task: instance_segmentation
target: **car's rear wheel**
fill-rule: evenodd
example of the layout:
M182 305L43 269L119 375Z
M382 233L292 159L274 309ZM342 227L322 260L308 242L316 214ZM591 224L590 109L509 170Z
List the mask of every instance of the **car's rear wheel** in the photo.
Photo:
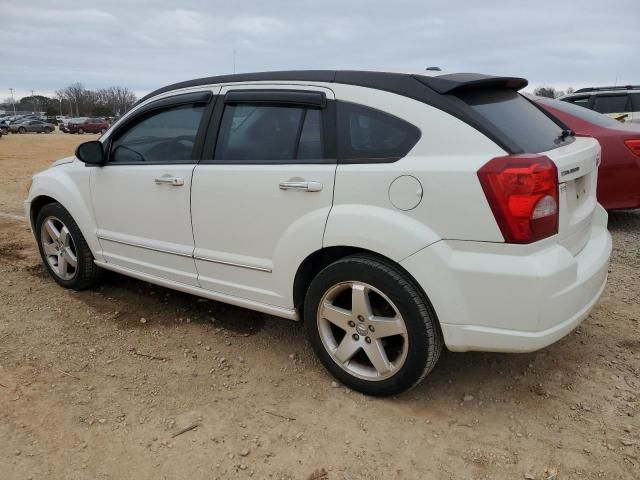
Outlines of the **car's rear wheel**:
M383 396L396 394L411 388L422 380L435 365L443 347L443 342L435 314L427 299L414 282L402 269L390 262L368 255L353 255L337 261L322 270L312 281L305 299L304 311L305 327L309 341L324 366L345 385L368 395Z
M102 128L100 132L101 134L105 134L107 130L106 128Z
M78 128L78 129L77 133L80 134L84 134L84 129L82 128Z
M40 253L46 269L54 280L63 287L78 290L91 286L99 277L100 269L95 265L93 256L78 226L67 210L58 203L51 203L43 207L38 214L35 224L35 231Z
M44 133L48 134L51 133L51 129L49 127L45 127L44 129Z
M22 134L26 133L26 129L23 127L19 127L18 132L18 133Z

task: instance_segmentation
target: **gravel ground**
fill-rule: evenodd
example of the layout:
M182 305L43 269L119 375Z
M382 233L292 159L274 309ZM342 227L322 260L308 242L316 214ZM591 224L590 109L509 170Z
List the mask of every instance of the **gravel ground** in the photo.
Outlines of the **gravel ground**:
M519 355L445 352L434 372L417 388L396 398L372 399L335 384L311 354L299 324L183 294L111 274L99 288L78 293L61 289L46 276L27 225L10 215L20 215L28 177L57 158L71 154L76 144L94 135L10 135L0 139L0 446L0 478L5 479L202 479L355 479L472 478L523 479L640 479L640 211L610 214L614 248L608 286L591 316L567 338L539 352Z

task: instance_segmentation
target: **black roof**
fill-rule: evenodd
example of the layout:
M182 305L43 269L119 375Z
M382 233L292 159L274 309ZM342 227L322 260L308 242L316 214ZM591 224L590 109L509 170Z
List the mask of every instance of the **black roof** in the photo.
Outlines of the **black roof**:
M234 74L206 77L177 83L155 90L141 99L139 103L161 93L184 88L212 84L258 81L308 81L328 83L340 83L373 88L387 91L423 101L429 96L435 93L445 94L457 91L475 88L506 88L518 90L527 86L527 80L519 77L502 77L471 73L459 73L430 76L417 74L370 71L338 70L300 70L298 71L280 71Z
M386 91L417 100L455 116L481 132L494 141L508 153L523 153L522 149L517 142L507 136L471 108L465 102L453 95L447 94L474 89L491 89L496 88L518 90L528 85L527 80L517 77L501 77L472 73L458 73L433 76L416 74L366 71L331 70L307 70L305 71L283 71L248 73L207 77L173 84L154 91L139 100L138 104L158 94L184 88L215 84L258 81L301 81L345 84L366 87Z

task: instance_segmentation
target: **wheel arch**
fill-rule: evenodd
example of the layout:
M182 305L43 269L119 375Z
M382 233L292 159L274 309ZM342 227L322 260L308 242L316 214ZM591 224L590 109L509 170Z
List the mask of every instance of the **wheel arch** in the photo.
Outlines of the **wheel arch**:
M89 189L89 171L85 171L83 166L74 166L70 163L48 169L33 177L33 182L28 199L29 205L29 218L32 229L36 233L35 224L39 213L45 205L52 203L58 203L68 211L75 221L92 253L96 259L101 260L101 248L97 238L97 226L92 210Z
M385 263L392 265L404 274L414 285L423 296L424 299L435 314L436 322L440 328L437 314L430 300L428 295L413 275L408 271L398 262L386 256L374 251L354 246L343 245L325 247L315 251L306 257L297 269L294 279L293 288L293 295L294 307L298 313L300 320L304 321L304 310L303 306L306 293L314 277L323 269L332 263L348 256L356 254L365 254Z

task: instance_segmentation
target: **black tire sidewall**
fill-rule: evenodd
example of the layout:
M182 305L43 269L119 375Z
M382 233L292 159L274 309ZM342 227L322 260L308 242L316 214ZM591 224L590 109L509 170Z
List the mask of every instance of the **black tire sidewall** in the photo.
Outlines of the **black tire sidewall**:
M43 207L38 214L34 227L34 231L39 250L43 263L49 274L58 284L66 288L78 288L82 281L82 274L86 269L85 263L87 258L86 253L79 250L88 247L76 223L66 209L59 204L55 203L51 203ZM76 249L76 256L77 262L76 271L74 275L71 279L67 280L61 278L53 271L48 262L44 253L41 238L41 228L44 221L48 216L53 216L59 218L69 230Z
M323 364L333 376L352 389L374 396L385 396L399 393L412 387L423 377L431 349L436 350L436 346L429 336L425 322L432 322L431 326L439 335L433 314L426 320L416 299L416 294L421 302L425 300L407 276L396 268L394 273L403 275L405 282L401 283L389 273L390 265L372 259L347 258L328 266L315 277L310 286L305 299L304 312L305 329L309 342ZM351 375L336 364L330 354L326 351L319 334L317 324L317 313L321 298L327 290L339 282L358 281L367 283L380 290L395 304L403 318L407 329L408 347L407 358L398 372L389 379L378 381L367 381Z

